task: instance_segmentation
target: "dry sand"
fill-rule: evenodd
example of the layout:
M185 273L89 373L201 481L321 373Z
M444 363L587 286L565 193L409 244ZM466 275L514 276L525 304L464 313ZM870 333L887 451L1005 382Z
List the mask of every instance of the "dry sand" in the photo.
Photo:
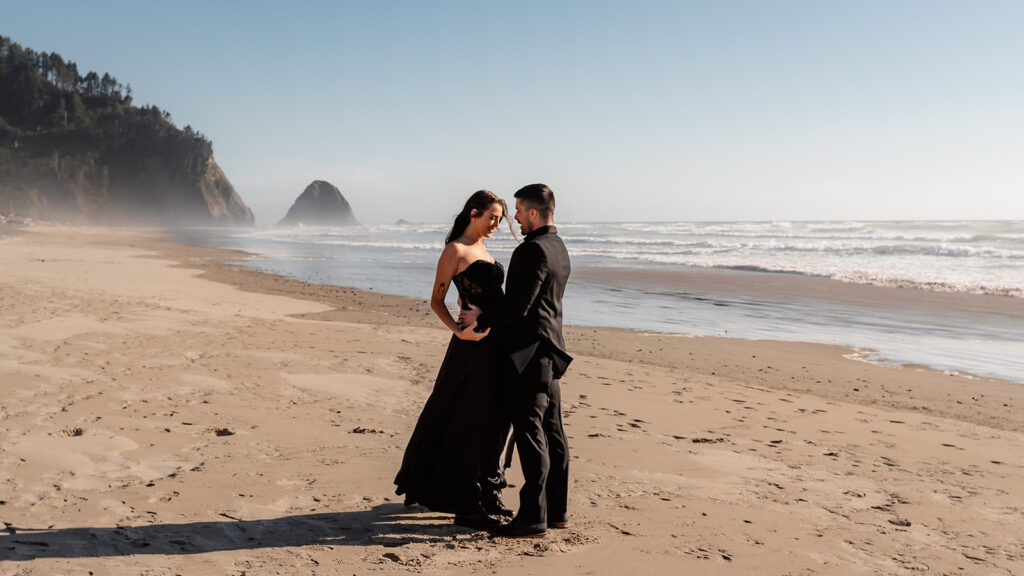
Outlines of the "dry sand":
M566 425L572 448L570 528L530 542L496 539L451 525L449 516L402 506L391 485L409 434L431 386L449 336L423 302L293 281L220 264L227 253L161 241L154 232L35 226L0 238L0 535L0 574L728 574L1024 574L1024 426L1020 384L858 362L850 349L818 345L671 336L605 329L572 328L567 335L576 360L563 383ZM516 491L508 489L505 502L516 506Z

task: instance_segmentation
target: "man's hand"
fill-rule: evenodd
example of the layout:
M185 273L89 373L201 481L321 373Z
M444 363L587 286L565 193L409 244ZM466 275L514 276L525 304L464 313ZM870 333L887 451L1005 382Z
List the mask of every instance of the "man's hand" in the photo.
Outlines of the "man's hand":
M462 326L460 331L455 332L455 334L460 340L477 341L481 340L489 334L491 328L488 328L482 332L476 332L475 329L477 325L476 321L474 320L468 325Z
M461 309L457 322L459 326L466 326L470 324L476 324L476 321L481 311L477 306L470 304L468 309Z

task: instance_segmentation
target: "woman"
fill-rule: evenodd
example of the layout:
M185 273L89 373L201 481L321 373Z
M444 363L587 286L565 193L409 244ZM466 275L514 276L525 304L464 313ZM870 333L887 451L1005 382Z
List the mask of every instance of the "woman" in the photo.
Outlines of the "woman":
M452 283L458 289L460 305L467 307L471 304L485 310L497 308L503 297L504 268L490 256L484 244L503 219L509 222L504 201L490 191L482 190L472 194L456 218L438 262L431 302L432 309L453 334L432 391L422 411L406 449L401 468L395 480L397 494L406 494L405 505L418 503L435 511L455 513L455 524L481 529L501 525L490 514L511 516L513 512L501 503L502 470L498 461L511 425L499 401L498 356L500 334L491 334L490 329L481 330L475 324L461 327L445 305L445 298Z

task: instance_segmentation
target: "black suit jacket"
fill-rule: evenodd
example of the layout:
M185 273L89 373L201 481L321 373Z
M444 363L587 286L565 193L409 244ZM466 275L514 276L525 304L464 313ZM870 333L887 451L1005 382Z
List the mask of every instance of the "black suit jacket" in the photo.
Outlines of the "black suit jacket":
M560 377L572 359L566 352L562 329L562 300L570 272L569 255L554 226L544 226L530 232L512 254L506 278L504 301L498 309L478 316L478 324L482 327L494 326L500 329L507 348L521 373L526 361L539 355L552 358L555 378Z

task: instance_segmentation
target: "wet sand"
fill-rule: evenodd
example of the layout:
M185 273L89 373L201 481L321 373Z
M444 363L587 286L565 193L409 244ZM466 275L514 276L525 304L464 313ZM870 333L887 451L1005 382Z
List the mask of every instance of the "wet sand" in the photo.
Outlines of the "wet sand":
M572 448L571 527L531 542L499 539L452 526L448 516L402 505L391 484L407 439L440 363L448 335L422 301L299 282L222 264L234 254L163 241L154 231L37 227L0 239L0 505L0 574L245 574L488 573L671 574L1024 574L1024 426L1019 383L859 362L850 348L811 344L677 336L599 328L569 328L568 346L577 359L563 382L566 426ZM515 490L506 491L506 503L516 506Z
M596 285L607 292L606 308L614 308L615 300L631 303L618 317L610 317L607 324L667 332L698 335L727 335L735 338L803 341L859 347L866 350L861 356L889 364L917 364L952 372L961 372L1024 382L1024 299L1015 296L942 292L924 289L851 283L827 278L780 273L718 269L596 268L578 267L572 274L577 287ZM641 303L614 294L630 294Z
M792 274L716 269L687 269L665 270L649 269L576 267L573 271L574 279L608 283L629 283L673 289L678 292L704 296L714 294L743 297L748 300L755 300L758 293L770 294L782 301L801 302L814 298L847 306L853 304L888 307L898 309L912 308L930 314L950 311L960 315L973 314L1003 317L1024 324L1024 299L1010 296L945 292L912 288L841 282L833 279Z

